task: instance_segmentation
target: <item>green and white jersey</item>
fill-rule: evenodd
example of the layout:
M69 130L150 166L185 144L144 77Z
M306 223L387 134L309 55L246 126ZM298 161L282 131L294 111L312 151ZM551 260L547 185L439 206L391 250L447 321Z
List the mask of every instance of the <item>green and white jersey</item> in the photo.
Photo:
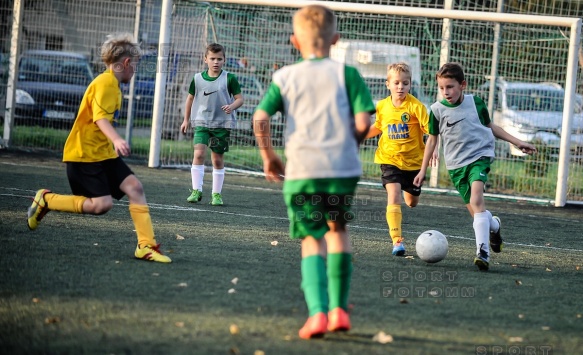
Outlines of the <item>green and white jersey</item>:
M207 71L204 72L195 74L191 82L189 89L189 93L194 96L194 100L191 112L190 122L192 127L223 128L231 129L236 127L236 114L234 110L231 114L225 113L220 107L231 104L234 100L234 95L241 93L239 83L234 75L223 70L218 77L209 77Z
M482 157L495 157L494 148L495 140L491 129L487 126L491 122L486 105L480 98L472 95L465 95L462 104L453 105L444 100L434 103L431 107L429 123L429 133L433 135L441 135L443 143L444 159L448 170L464 167Z
M367 87L357 70L328 58L318 58L303 61L284 67L274 73L272 82L258 108L272 115L279 111L283 113L287 120L285 134L286 180L357 177L361 175L362 171L355 134L355 126L354 117L356 113L365 112L375 113L375 107Z

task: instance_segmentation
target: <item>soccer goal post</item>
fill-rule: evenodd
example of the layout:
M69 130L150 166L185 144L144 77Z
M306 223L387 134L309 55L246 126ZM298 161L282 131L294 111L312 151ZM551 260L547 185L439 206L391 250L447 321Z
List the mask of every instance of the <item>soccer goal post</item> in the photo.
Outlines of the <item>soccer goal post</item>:
M577 181L583 173L580 163L583 159L583 128L573 124L582 118L583 98L577 94L578 70L577 56L581 38L581 18L576 18L369 4L323 1L239 0L211 0L206 2L203 24L205 28L203 38L197 38L199 49L216 40L227 47L227 64L238 68L233 69L250 82L259 81L262 87L254 90L247 105L252 105L269 84L272 71L283 65L294 63L300 56L289 44L289 36L292 32L291 17L297 8L312 4L324 5L337 13L339 31L347 54L351 47L355 50L344 58L346 63L357 66L376 99L388 95L384 86L387 64L406 55L413 70L413 93L428 106L436 100L437 92L434 76L444 58L461 63L465 68L469 91L487 100L493 97L491 116L496 124L507 118L502 108L510 102L498 89L495 94L488 95L493 82L534 84L538 97L529 96L534 102L522 116L531 117L539 111L554 111L555 121L545 118L540 127L524 122L510 122L511 128L521 132L534 143L544 143L544 154L531 158L523 157L507 145L497 142L498 163L489 188L496 193L551 202L556 206L563 206L569 201L583 201L583 183ZM240 143L240 151L230 159L238 169L261 171L261 162L256 148ZM167 24L172 31L171 42L175 44L185 40L180 35L188 37L185 19L199 3L175 6L172 21L181 20L185 25L179 28L174 24ZM373 162L376 140L368 140L362 147L364 181L378 180L378 169ZM154 147L151 151L159 152L161 165L187 165L191 157L183 158L172 155L178 149ZM439 187L450 188L446 172L439 168ZM541 94L541 90L555 88L554 94ZM557 100L561 101L552 107L542 104ZM521 102L510 106L510 110L518 110ZM192 71L205 70L202 63ZM159 137L162 133L157 129L151 133ZM160 144L160 140L152 139L152 144ZM496 26L501 33L495 35ZM247 107L251 113L254 107Z

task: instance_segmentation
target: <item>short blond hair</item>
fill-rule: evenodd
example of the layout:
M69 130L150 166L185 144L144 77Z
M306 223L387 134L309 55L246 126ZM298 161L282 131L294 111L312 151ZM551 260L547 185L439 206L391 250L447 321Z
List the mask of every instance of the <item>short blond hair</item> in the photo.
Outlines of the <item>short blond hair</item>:
M106 40L101 47L101 60L107 65L119 62L121 60L126 57L137 58L141 57L142 53L140 46L134 38L132 34L128 33L109 34Z
M336 17L333 11L323 6L317 5L310 5L300 9L294 14L293 21L293 27L294 33L298 38L301 41L314 47L322 47L330 44L337 30L337 22Z
M409 65L407 63L403 62L398 62L400 63L394 63L387 66L387 79L388 81L391 72L408 74L410 81L412 77L411 69Z

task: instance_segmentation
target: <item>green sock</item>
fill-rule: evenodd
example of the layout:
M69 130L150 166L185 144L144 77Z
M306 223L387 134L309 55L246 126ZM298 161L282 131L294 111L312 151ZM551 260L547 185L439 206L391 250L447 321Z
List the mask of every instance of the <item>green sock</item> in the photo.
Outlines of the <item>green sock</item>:
M330 299L329 306L330 310L340 307L346 311L348 310L348 299L350 288L352 269L352 253L337 253L335 254L328 254L327 266L328 278L328 291Z
M312 316L320 312L328 313L328 295L327 288L326 265L324 258L319 255L314 255L303 258L301 262L301 267L302 281L301 286L304 293L309 312L309 316Z

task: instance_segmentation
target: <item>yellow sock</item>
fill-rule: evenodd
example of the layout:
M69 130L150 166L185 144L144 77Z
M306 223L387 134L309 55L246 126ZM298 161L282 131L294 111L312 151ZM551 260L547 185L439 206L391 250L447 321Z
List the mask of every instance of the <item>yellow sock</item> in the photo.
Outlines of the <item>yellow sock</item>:
M81 214L83 213L83 204L87 198L83 196L67 195L63 195L52 193L47 193L43 196L50 210L54 211L69 212Z
M129 209L132 220L133 220L137 235L138 240L138 244L141 248L146 245L156 245L156 243L148 205L142 205L130 204Z
M401 229L402 219L401 204L393 204L391 205L387 205L386 212L386 217L389 228L389 233L391 237L393 244L397 243L398 241L402 239L402 234Z

